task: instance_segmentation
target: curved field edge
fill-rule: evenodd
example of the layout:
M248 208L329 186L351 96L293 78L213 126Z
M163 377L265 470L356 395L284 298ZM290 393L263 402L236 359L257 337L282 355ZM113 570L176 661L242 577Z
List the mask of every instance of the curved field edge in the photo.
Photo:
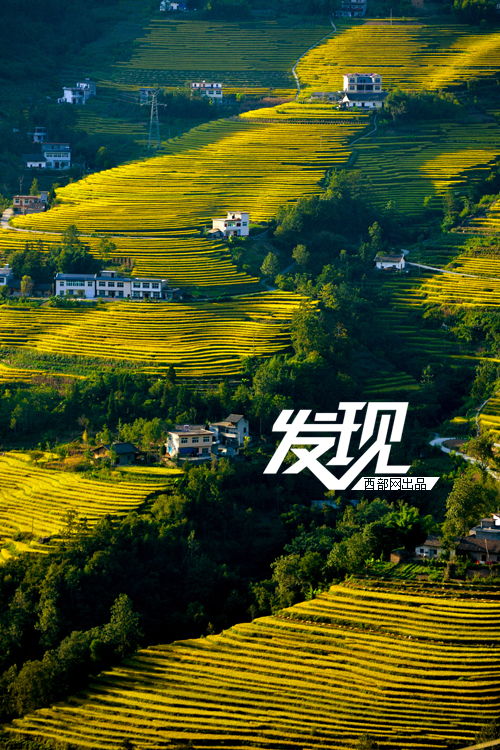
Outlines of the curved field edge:
M235 626L216 636L145 648L119 666L102 674L87 690L64 702L22 718L5 728L11 733L58 743L64 741L82 748L115 748L127 738L140 748L163 748L171 743L192 741L195 748L242 748L250 746L272 748L348 748L358 736L369 731L383 748L445 748L450 740L467 746L480 726L497 715L500 701L498 686L500 663L492 657L500 639L500 596L472 591L415 590L401 585L399 592L363 588L363 584L332 586L329 592L268 617Z
M285 351L290 345L290 321L304 298L293 293L277 291L238 297L230 301L183 304L144 304L132 302L121 302L87 308L69 310L47 307L31 309L28 315L22 307L0 305L0 347L31 351L43 358L52 355L64 358L87 358L130 363L138 370L163 373L173 364L178 375L185 377L221 376L240 373L243 359L249 356L264 357Z

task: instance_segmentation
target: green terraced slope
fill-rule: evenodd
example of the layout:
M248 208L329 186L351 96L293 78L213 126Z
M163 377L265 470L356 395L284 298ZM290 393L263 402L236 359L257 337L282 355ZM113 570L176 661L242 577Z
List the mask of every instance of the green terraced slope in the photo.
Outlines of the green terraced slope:
M68 742L81 748L116 748L127 738L139 748L164 748L173 743L192 741L195 748L337 749L352 746L352 741L367 731L374 735L382 748L444 748L453 740L464 746L471 743L478 726L498 715L500 704L500 664L497 653L500 640L500 594L470 593L463 589L447 593L441 588L422 593L416 586L397 582L400 593L375 587L369 582L336 586L310 602L300 603L282 613L235 626L219 635L144 649L133 658L100 676L88 690L67 702L37 712L7 727L8 732L58 743Z

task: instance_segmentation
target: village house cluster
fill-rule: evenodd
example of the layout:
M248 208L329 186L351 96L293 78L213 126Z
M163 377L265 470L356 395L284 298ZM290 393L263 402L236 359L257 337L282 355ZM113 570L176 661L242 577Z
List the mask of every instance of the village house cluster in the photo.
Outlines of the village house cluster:
M202 462L220 456L230 457L237 456L244 445L246 437L250 440L248 420L242 415L230 414L224 421L202 425L176 425L175 430L168 431L165 446L166 458L192 462ZM101 444L93 449L94 459L112 458L114 465L132 465L146 454L129 441L124 443L116 442L111 444Z
M481 519L477 525L470 530L468 536L456 538L456 554L467 557L474 563L491 563L500 562L500 511L488 517ZM437 559L442 555L447 557L449 553L443 549L441 539L435 535L430 535L423 543L415 548L415 554L418 558L431 559Z
M96 82L91 81L87 78L82 82L77 82L75 86L63 86L63 96L57 99L59 104L66 103L80 105L84 105L91 97L96 96L97 90L97 86Z

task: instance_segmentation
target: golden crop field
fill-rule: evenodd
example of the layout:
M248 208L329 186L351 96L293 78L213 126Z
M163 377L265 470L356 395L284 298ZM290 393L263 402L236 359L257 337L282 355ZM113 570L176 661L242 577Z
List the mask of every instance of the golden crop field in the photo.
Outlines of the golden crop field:
M477 231L482 233L495 234L500 231L500 202L497 200L486 212L485 216L471 220L469 227L473 231Z
M151 239L144 237L113 236L112 240L116 247L115 258L131 258L134 262L133 276L146 276L151 275L169 279L169 286L183 288L197 286L206 288L233 287L241 292L253 291L259 280L243 272L239 272L232 261L226 245L221 242L212 242L196 236L186 234L178 236L155 237ZM35 231L29 233L0 230L0 255L7 249L23 249L26 243L41 240L46 251L54 245L60 244L61 236L56 234L45 234ZM98 255L97 245L100 241L100 237L87 235L81 239L94 255Z
M249 356L268 356L284 350L290 345L289 322L302 299L298 294L278 292L244 296L231 301L185 304L121 302L88 308L70 310L47 307L27 310L16 306L0 305L0 347L22 347L45 353L133 362L138 369L150 372L164 372L173 364L179 376L221 376L238 373L243 359Z
M344 73L359 72L376 72L382 75L384 88L425 89L437 89L474 78L488 76L500 69L500 38L496 31L487 30L471 32L470 27L458 24L428 23L412 22L391 24L387 21L354 22L353 26L333 36L312 50L298 63L297 70L304 96L314 91L336 91L342 89Z
M431 207L439 207L443 193L459 186L476 177L486 176L500 149L500 129L496 124L426 123L419 123L418 128L398 129L397 133L390 129L371 138L364 139L354 146L359 155L354 167L371 180L372 199L382 206L392 199L399 210L413 214L422 213L424 197L430 196L434 198Z
M119 234L148 239L153 249L157 237L172 235L184 237L186 233L196 233L214 217L223 216L229 210L249 210L251 221L267 220L273 216L278 206L292 199L321 192L319 182L328 168L345 165L349 157L348 140L363 128L362 124L338 124L325 133L325 126L316 124L256 124L240 120L221 120L202 125L167 143L164 155L94 174L57 191L62 204L45 213L16 218L13 222L15 226L43 231L60 231L74 223L82 233Z
M12 453L0 455L0 471L2 478L0 486L0 549L11 551L13 546L19 551L43 551L47 549L36 542L14 542L13 538L20 533L33 533L34 538L58 535L64 525L64 516L69 511L76 511L79 517L87 519L91 526L106 515L123 516L140 506L151 492L158 490L158 484L153 482L110 482L88 479L75 472L66 472L37 467L30 462L27 455Z
M195 747L213 749L258 747L337 750L350 747L361 734L369 732L384 750L389 747L444 750L451 741L463 746L471 744L478 727L498 715L500 702L497 688L500 670L491 652L500 644L500 601L484 592L480 601L457 597L457 593L423 593L399 581L400 592L364 589L362 584L333 586L329 592L272 616L237 625L215 636L146 648L119 666L101 674L85 692L51 708L39 710L5 727L11 735L73 744L85 748L117 748L123 740L154 750L176 743L192 741Z
M157 84L164 86L183 86L193 80L201 80L223 82L226 93L233 91L258 93L295 93L296 87L291 71L296 59L314 44L333 31L332 25L312 22L260 21L208 22L170 18L152 21L146 28L144 36L138 39L138 47L129 62L118 63L113 67L110 77L118 86L147 86Z

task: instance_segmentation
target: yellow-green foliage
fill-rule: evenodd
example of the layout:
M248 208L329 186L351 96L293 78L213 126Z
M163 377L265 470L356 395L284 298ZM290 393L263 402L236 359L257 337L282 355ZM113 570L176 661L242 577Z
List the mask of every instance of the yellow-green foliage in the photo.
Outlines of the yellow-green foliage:
M476 30L472 33L469 26L457 24L427 23L389 24L388 20L360 25L358 22L319 45L302 58L297 67L301 85L307 94L313 91L336 91L343 88L343 74L358 72L376 72L382 75L384 88L427 89L437 89L474 78L487 76L500 69L500 37L496 31Z
M340 110L336 104L325 102L316 102L292 101L271 107L265 107L258 109L253 109L239 116L244 119L254 120L292 121L305 121L314 120L327 121L327 125L334 125L336 121L359 122L365 125L369 124L369 114L362 111Z
M111 303L101 306L72 310L44 307L27 311L20 306L0 306L0 346L30 348L42 353L124 360L136 363L137 368L152 372L163 372L172 364L180 376L226 375L239 372L244 357L273 355L290 345L289 321L303 298L291 293L275 292L241 297L231 302L187 304L172 304L128 302Z
M484 217L473 219L470 223L471 230L476 230L487 233L498 233L500 230L500 204L498 201L493 204Z
M382 747L443 749L451 741L462 747L471 743L478 728L498 715L499 703L496 687L500 672L491 652L500 645L500 604L497 599L470 600L410 593L392 593L334 585L329 593L284 611L281 616L267 617L233 627L217 636L142 649L134 658L101 675L85 693L55 707L38 711L5 728L13 734L95 748L116 748L126 738L140 747L159 748L191 740L196 748L245 748L262 745L277 748L348 748L363 733L369 732Z
M436 196L430 207L440 207L443 193L465 183L469 177L486 177L489 171L488 164L496 158L500 141L500 132L497 126L489 124L431 123L419 123L417 127L394 130L390 129L372 139L367 138L354 145L358 155L356 165L371 182L373 187L372 196L375 202L384 205L392 198L399 210L413 214L422 212L424 197Z
M145 30L145 36L136 41L140 44L129 62L116 64L111 75L112 79L119 84L145 86L158 82L164 85L184 85L192 80L222 81L226 92L252 90L256 93L264 93L271 89L295 88L290 71L297 58L315 43L333 31L331 25L317 25L313 23L291 23L277 21L221 22L186 21L177 19L155 20Z
M16 534L24 532L33 533L34 537L58 535L64 525L64 516L69 511L74 511L92 525L108 514L123 516L141 505L151 491L158 489L158 485L146 481L130 483L124 482L117 483L87 479L76 473L39 468L30 462L27 454L8 453L0 457L0 548L12 543L12 539ZM28 545L22 543L18 551L26 548L39 551L46 549L33 542Z
M318 184L327 168L345 165L349 156L347 141L364 126L353 124L335 125L321 149L321 139L325 126L312 122L308 124L255 124L242 120L221 120L200 126L167 144L165 155L91 175L58 191L62 204L44 214L15 218L14 226L59 232L72 223L83 233L94 232L148 238L152 254L158 237L169 235L184 237L232 209L249 211L251 220L266 220L273 216L278 206L289 200L322 191Z

